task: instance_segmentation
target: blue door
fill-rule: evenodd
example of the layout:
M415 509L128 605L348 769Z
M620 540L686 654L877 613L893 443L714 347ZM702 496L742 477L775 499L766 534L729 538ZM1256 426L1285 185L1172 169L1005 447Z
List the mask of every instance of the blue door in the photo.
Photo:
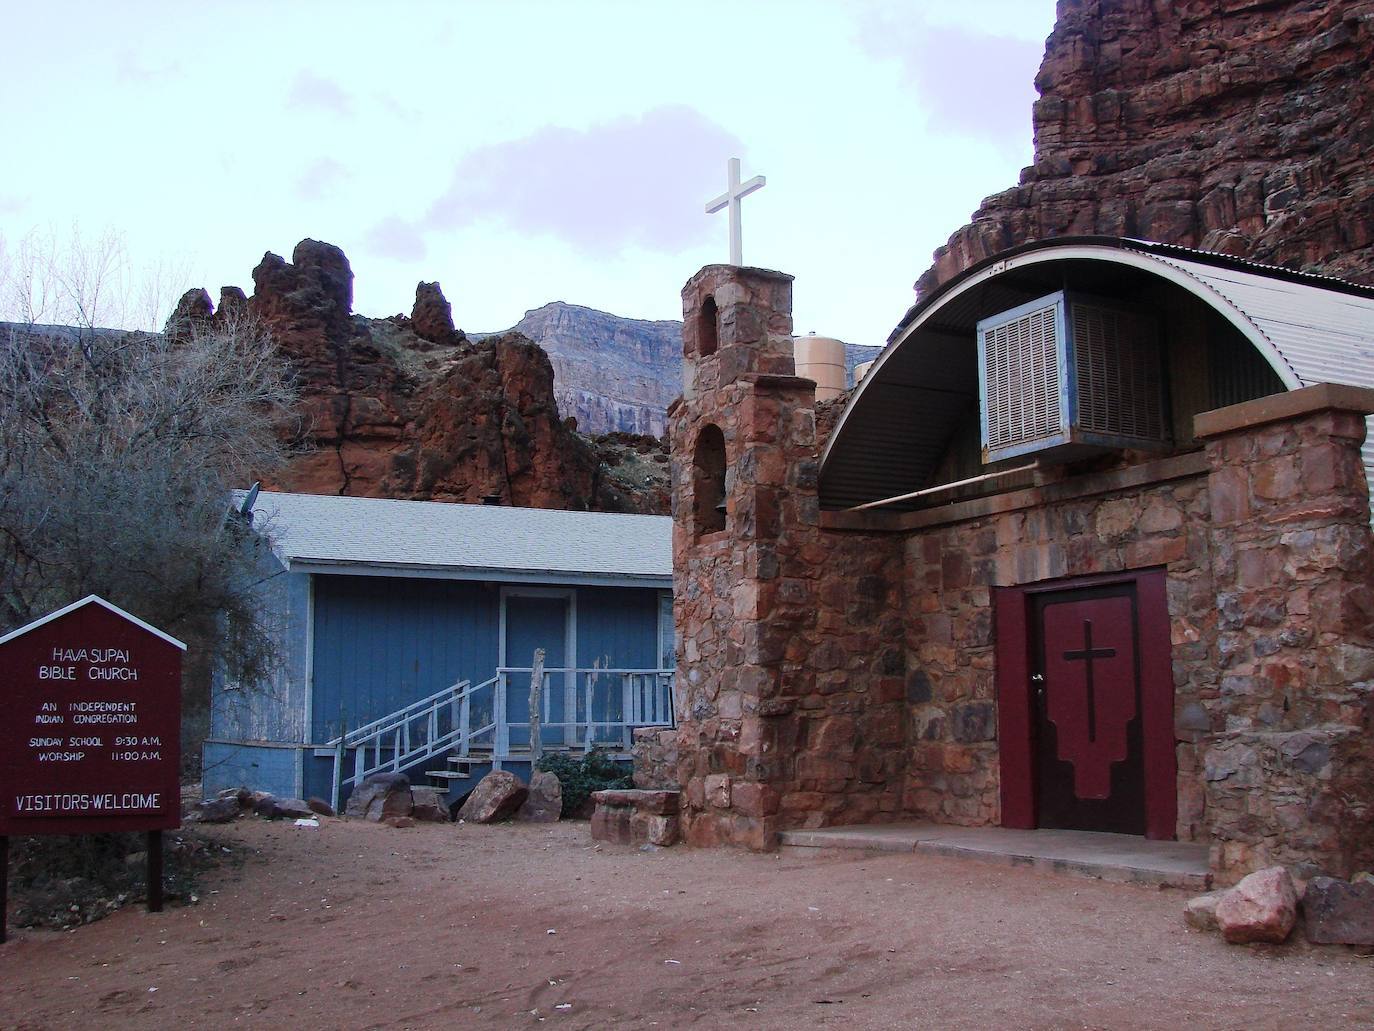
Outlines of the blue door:
M505 600L505 667L532 668L535 649L543 648L545 654L544 665L547 670L556 670L568 666L567 642L569 634L570 598L508 595ZM542 718L544 723L560 723L564 720L566 687L572 684L571 675L550 671L545 680ZM507 699L507 719L513 724L528 724L531 676L527 673L513 673L508 676ZM572 728L552 727L542 732L541 739L545 745L576 740ZM529 731L525 725L511 728L510 739L512 747L529 747Z

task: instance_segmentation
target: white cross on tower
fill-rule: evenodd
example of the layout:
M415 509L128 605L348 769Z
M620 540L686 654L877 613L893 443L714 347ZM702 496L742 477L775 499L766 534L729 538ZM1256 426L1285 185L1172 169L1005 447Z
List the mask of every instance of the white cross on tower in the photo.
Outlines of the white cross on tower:
M730 246L730 264L742 267L741 214L741 199L764 186L767 180L762 176L755 176L743 184L740 183L740 159L730 158L728 164L728 188L726 192L708 203L705 208L706 213L711 214L728 207Z

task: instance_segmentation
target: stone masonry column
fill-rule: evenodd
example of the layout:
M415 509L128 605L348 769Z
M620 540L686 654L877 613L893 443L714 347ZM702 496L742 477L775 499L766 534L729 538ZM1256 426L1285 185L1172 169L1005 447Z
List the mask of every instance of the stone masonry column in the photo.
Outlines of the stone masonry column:
M1369 810L1374 779L1374 741L1371 737L1371 692L1374 688L1374 566L1367 475L1359 453L1366 434L1365 414L1374 411L1374 390L1323 384L1201 414L1195 423L1211 466L1208 487L1218 618L1216 689L1203 700L1211 726L1201 743L1206 817L1213 838L1211 866L1220 883L1230 883L1254 869L1279 862L1308 877L1319 872L1344 878L1374 863L1374 813Z
M730 844L761 851L775 847L781 784L791 773L792 754L777 716L787 645L814 615L807 598L798 598L781 571L796 565L803 544L816 534L819 521L815 457L814 382L793 376L790 276L768 270L715 265L703 268L684 286L684 396L668 410L673 474L675 621L679 639L677 674L679 781L683 790L683 832L690 845Z

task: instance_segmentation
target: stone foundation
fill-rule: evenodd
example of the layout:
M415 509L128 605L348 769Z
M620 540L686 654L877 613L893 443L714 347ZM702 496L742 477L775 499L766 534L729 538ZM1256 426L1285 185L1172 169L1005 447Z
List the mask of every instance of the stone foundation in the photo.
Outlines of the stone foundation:
M595 808L591 822L592 840L628 845L652 845L666 847L676 844L680 840L679 795L678 791L636 790L606 790L592 793Z

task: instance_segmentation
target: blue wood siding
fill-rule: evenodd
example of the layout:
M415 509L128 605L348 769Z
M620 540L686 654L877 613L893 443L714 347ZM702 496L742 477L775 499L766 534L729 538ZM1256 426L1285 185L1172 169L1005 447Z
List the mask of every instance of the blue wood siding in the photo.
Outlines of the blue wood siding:
M300 749L288 747L270 747L211 741L206 743L203 753L203 789L208 798L224 789L245 786L255 790L267 791L280 797L294 797L297 791L296 772Z
M676 634L675 630L672 591L659 591L659 644L660 668L669 669L676 669Z
M515 593L505 597L505 664L509 667L532 667L535 650L541 648L545 651L544 665L549 671L571 666L571 656L567 655L568 629L572 599L567 597L528 596ZM568 674L550 671L546 679L543 711L548 722L559 723L565 720L565 689L570 682ZM508 720L517 723L529 721L530 710L529 679L522 675L513 675L506 706ZM528 746L530 739L528 729L512 727L509 739L514 746Z
M252 589L264 624L279 646L278 663L264 683L242 684L216 676L211 694L210 738L240 741L304 742L308 656L307 644L310 603L310 575L300 572L291 573L265 548L257 565L261 578Z
M578 587L577 608L577 666L587 669L598 663L603 668L655 669L658 663L658 590L644 588L604 588Z
M501 585L436 579L289 573L276 566L259 592L279 629L285 661L271 683L251 692L216 684L212 718L214 731L204 750L206 792L243 784L275 793L329 796L332 759L315 756L313 747L334 738L344 724L353 729L465 678L479 684L494 675L500 655ZM662 644L661 591L653 588L577 587L574 599L533 598L512 593L506 598L508 665L527 666L536 636L548 651L548 665L573 665L561 628L567 607L576 604L575 663L581 667L656 669ZM604 719L616 718L621 708L619 682L608 677L597 684L596 712ZM566 698L560 682L549 693L551 721L562 720ZM527 710L528 682L512 684L511 710ZM302 743L302 749L264 747L264 742ZM557 743L566 735L552 729L543 736L547 744ZM579 684L576 708L586 708ZM423 784L423 768L409 772ZM425 768L444 768L438 758Z
M350 729L385 715L464 678L478 684L494 675L498 660L499 588L477 582L381 577L319 575L315 577L314 700L312 719L313 741L322 742L337 735L345 723Z

